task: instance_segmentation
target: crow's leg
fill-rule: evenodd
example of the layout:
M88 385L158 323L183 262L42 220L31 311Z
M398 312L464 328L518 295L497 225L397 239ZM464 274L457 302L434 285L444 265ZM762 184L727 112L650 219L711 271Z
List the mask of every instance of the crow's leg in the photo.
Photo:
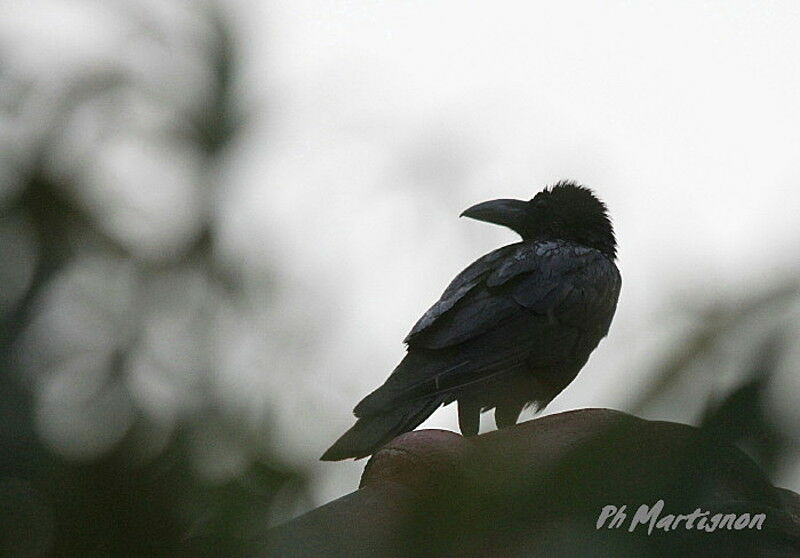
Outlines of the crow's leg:
M520 414L525 405L524 401L508 401L497 405L494 413L496 426L501 429L515 425Z
M480 405L468 399L462 398L458 400L458 411L459 427L463 436L473 436L478 434L480 422Z

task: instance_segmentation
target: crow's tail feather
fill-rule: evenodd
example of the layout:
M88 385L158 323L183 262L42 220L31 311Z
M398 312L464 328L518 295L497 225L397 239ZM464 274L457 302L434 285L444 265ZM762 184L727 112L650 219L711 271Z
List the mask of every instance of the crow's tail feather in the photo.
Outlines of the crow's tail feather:
M358 459L373 454L382 446L400 434L414 429L436 410L446 399L442 396L408 402L399 407L383 413L367 416L363 416L326 451L320 459L324 461L336 461L351 458Z

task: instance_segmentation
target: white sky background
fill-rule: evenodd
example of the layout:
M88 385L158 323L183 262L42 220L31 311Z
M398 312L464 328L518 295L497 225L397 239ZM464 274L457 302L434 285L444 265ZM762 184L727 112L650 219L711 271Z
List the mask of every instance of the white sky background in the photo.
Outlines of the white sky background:
M403 355L402 338L458 271L485 252L517 239L510 231L456 217L470 204L498 197L528 198L557 179L572 178L595 189L607 203L616 226L623 283L619 309L609 335L574 382L552 403L547 412L583 407L624 407L643 385L645 366L663 354L664 340L681 324L673 315L698 298L750 292L772 278L799 272L797 249L800 239L800 4L794 1L544 2L233 0L227 2L242 48L241 89L252 107L250 129L230 153L219 210L226 253L259 285L266 270L278 273L278 290L257 331L242 331L241 348L222 371L229 397L268 407L284 457L315 471L318 504L353 490L365 462L317 463L318 456L352 423L350 408L381 383ZM109 21L86 28L86 12L64 18L79 2L60 1L61 11L44 10L26 24L52 39L54 28L82 27L82 34L62 33L73 51L93 53L114 40ZM424 426L455 428L455 406L437 412ZM44 54L63 58L69 50L59 46ZM665 418L684 418L692 412L679 409ZM314 335L295 334L307 326ZM149 193L159 182L148 179Z
M773 277L798 270L797 246L800 235L800 44L800 6L795 2L345 2L295 1L287 2L241 2L248 55L247 90L269 106L267 124L238 163L230 233L248 244L253 259L282 257L296 277L313 276L316 295L327 299L315 317L324 329L324 349L313 374L318 402L296 406L287 422L307 431L302 452L311 460L351 423L350 407L382 382L404 352L399 340L459 270L486 251L515 240L513 233L456 217L469 204L498 197L528 197L559 178L573 178L594 188L609 205L618 232L623 289L613 328L576 381L549 406L548 413L584 406L623 406L641 385L638 365L653 361L652 346L669 331L669 314L688 305L688 293L745 293ZM353 488L362 463L320 466L322 501ZM455 428L455 407L438 411L424 426ZM287 429L287 444L297 444L297 433Z

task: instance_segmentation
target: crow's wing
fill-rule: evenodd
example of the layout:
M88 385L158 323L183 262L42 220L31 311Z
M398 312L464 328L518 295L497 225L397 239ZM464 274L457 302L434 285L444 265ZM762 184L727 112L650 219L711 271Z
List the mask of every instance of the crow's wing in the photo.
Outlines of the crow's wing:
M614 263L598 251L565 241L543 241L510 245L479 259L456 278L441 298L416 324L407 338L408 354L383 385L361 402L354 411L359 416L375 413L404 401L459 391L471 384L495 375L531 367L547 368L580 365L608 330L615 310L621 283L619 273Z
M519 243L494 252L477 261L455 279L443 296L416 324L406 339L409 348L440 349L454 346L479 336L517 315L533 313L541 316L554 326L560 324L578 328L607 329L615 308L620 286L620 277L615 265L599 251L564 241L542 241L534 243Z
M531 312L547 316L549 324L575 328L599 339L606 335L615 311L621 286L621 277L615 264L598 250L575 244L555 241L539 243L518 249L515 260L506 260L486 279L486 285L489 290L507 287L507 293L522 307Z

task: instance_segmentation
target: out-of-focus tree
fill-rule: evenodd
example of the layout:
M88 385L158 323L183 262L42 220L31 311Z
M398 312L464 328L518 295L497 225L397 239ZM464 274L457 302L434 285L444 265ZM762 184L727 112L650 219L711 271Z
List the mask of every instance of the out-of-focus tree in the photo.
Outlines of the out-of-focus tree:
M718 296L706 296L704 301L693 301L693 310L686 313L685 331L667 347L667 356L656 356L646 388L631 404L634 413L703 425L713 437L735 443L753 457L777 484L796 490L800 481L800 418L796 403L800 387L797 372L800 358L795 341L800 333L800 288L794 280L776 281L740 298L730 299Z
M229 23L212 3L175 3L169 7L143 1L96 6L99 19L120 33L119 42L81 64L45 67L15 63L13 55L36 49L38 37L4 37L12 47L0 67L0 108L3 122L0 173L0 367L0 556L155 556L183 552L189 555L238 555L258 547L277 495L287 505L304 493L303 474L279 462L270 446L268 425L219 397L219 369L233 331L247 327L248 307L236 269L223 263L218 251L217 172L243 123L236 87L236 46Z

